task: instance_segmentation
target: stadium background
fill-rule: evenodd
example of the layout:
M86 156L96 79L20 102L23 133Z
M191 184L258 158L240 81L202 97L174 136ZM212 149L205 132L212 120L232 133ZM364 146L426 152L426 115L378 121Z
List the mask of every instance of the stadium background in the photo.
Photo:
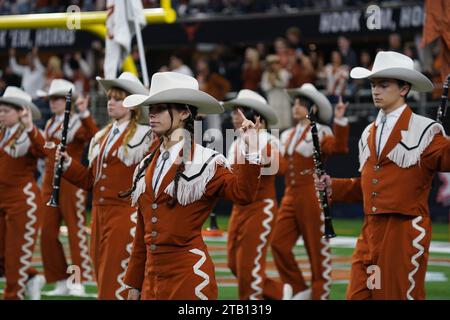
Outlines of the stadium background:
M348 69L357 65L370 66L378 50L398 51L410 55L418 68L435 82L436 90L428 94L412 94L408 101L416 112L435 118L442 87L439 65L437 59L439 42L425 48L421 46L424 17L424 1L381 1L331 0L312 1L308 0L275 1L255 0L186 0L170 2L177 14L176 22L169 24L149 24L142 30L149 75L160 70L173 70L180 61L199 79L210 79L213 73L216 78L214 95L218 99L229 99L240 89L246 87L265 93L260 84L262 73L266 71L265 59L268 54L276 54L286 61L283 66L292 76L288 87L298 87L304 82L312 82L334 100L339 93L351 104L347 112L351 126L348 155L334 156L327 164L327 170L332 176L349 177L358 175L357 141L364 127L375 118L376 112L371 103L370 89L365 83L345 79L345 89L340 92L330 91L329 77L325 70L330 63L336 63L333 52L339 52L342 59L339 68ZM84 30L16 28L0 28L0 95L8 85L21 86L22 80L11 67L10 58L14 56L19 64L25 64L27 55L33 47L39 48L36 55L46 70L42 76L43 88L55 78L63 77L75 82L77 89L91 96L91 110L100 127L107 122L106 98L95 80L95 76L103 76L104 41L94 34ZM436 176L430 198L430 210L434 225L433 239L448 248L449 234L450 176L446 174ZM105 1L18 1L0 1L0 15L65 12L70 5L77 5L83 11L105 11ZM445 281L431 282L430 298L450 299L450 252L431 253L430 271L444 275ZM338 235L356 237L362 220L361 205L337 205L333 207ZM371 29L367 24L366 10L370 4L379 5L382 14L379 28ZM220 200L215 210L219 217L219 225L226 230L231 204ZM221 265L226 256L223 242L209 242L216 262ZM247 48L254 48L259 55L257 59L258 71L248 72ZM334 252L337 260L348 265L351 248L337 248ZM45 100L35 99L45 118L37 124L41 127L50 116L48 104ZM236 298L235 287L221 286L221 298ZM345 284L338 281L331 298L343 298ZM131 56L140 73L139 55L135 44ZM159 1L143 0L144 8L156 8L160 6ZM288 57L293 52L301 52L307 61L301 59L291 62ZM231 128L228 113L221 116L222 129ZM296 250L301 263L306 263L304 248L300 244ZM283 178L277 178L277 192L280 200L283 192ZM218 277L232 278L224 266L219 268ZM298 42L289 41L288 33L298 34ZM304 63L312 66L312 70L305 72ZM269 269L276 276L275 268ZM35 262L39 267L39 258ZM345 48L346 41L350 48Z

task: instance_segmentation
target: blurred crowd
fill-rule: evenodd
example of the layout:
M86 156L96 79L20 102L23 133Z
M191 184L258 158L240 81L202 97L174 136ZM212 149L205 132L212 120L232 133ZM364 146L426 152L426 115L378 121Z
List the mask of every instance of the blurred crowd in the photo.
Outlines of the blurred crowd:
M254 90L263 94L277 111L281 119L281 130L290 125L290 103L284 89L298 87L307 82L315 84L334 104L342 95L346 101L358 102L371 102L370 86L367 82L350 79L349 74L351 67L362 66L370 69L377 51L382 50L392 50L408 55L415 61L416 69L428 75L436 84L440 82L439 67L433 60L429 61L419 58L424 56L415 44L403 41L400 35L395 33L390 34L387 42L384 47L357 50L352 47L351 40L343 36L339 36L334 47L330 50L311 43L306 45L302 40L301 31L296 27L292 27L271 43L259 43L246 47L239 46L233 47L219 44L205 49L200 46L161 53L158 57L154 56L156 50L152 50L152 55L147 52L147 61L150 66L149 74L158 71L176 71L196 77L199 82L201 89L220 100L231 98L230 93L238 91L242 88ZM103 75L104 47L102 41L95 41L89 50L66 53L42 53L36 48L19 56L14 49L9 49L9 60L4 65L0 65L0 95L8 85L20 86L29 93L43 110L45 120L47 114L46 103L35 94L40 89L47 90L51 81L56 78L65 78L75 83L78 92L94 96L102 94L94 77ZM139 71L141 70L138 49L134 46L131 55ZM441 90L438 85L435 92L426 98L439 98ZM412 100L420 100L419 93L412 92L410 96ZM431 52L435 57L438 52Z
M366 5L368 1L360 0L173 0L172 4L180 17L202 14L234 14L291 12L298 12L305 9L334 8ZM82 11L96 11L105 10L106 6L106 0L38 0L34 1L30 0L0 0L0 14L24 14L31 13L62 12L66 11L68 6L73 5L79 6ZM154 8L160 6L160 1L156 0L142 0L144 8ZM387 4L405 2L398 0L379 0L371 2L378 3L385 3Z

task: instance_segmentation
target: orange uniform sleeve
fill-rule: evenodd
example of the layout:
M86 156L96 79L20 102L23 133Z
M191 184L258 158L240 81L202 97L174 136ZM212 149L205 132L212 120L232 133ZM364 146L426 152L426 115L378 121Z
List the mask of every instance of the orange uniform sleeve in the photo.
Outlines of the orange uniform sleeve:
M361 187L361 178L332 178L332 193L331 198L333 202L344 202L348 203L363 202L363 195Z
M28 131L28 136L31 142L31 146L30 151L33 156L37 158L43 157L47 156L48 151L44 147L45 143L45 139L39 130L36 126L33 126L33 130L29 132Z
M431 171L450 172L450 139L446 138L441 134L437 134L422 155L421 162Z
M349 152L348 146L349 134L350 128L349 130L349 125L345 126L337 125L336 122L333 126L334 136L329 135L324 137L321 146L321 150L324 155L343 154Z
M91 114L89 116L83 119L81 119L82 125L82 126L77 132L75 136L75 139L79 141L90 141L90 140L99 130Z
M247 164L237 164L233 167L237 169L232 171L220 165L217 165L216 173L207 186L205 194L208 197L220 197L231 201L241 205L246 205L251 203L255 200L258 187L261 167L260 165L245 163Z
M92 168L88 168L84 166L79 162L72 158L71 163L67 170L63 173L63 177L73 184L80 188L85 190L89 190L93 186L94 182L94 176L92 172Z
M147 254L144 237L145 232L144 227L143 217L140 211L138 209L136 232L133 242L132 250L126 273L124 277L124 283L129 286L136 289L141 290L144 279L145 273L146 256Z

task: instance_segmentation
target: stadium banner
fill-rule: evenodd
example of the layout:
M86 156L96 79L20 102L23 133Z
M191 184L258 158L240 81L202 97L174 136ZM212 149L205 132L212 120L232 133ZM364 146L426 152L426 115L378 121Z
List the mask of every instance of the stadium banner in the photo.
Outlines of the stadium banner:
M152 46L171 45L175 46L202 43L252 43L270 41L284 34L287 28L294 26L299 27L302 31L302 36L304 40L324 41L332 39L341 34L358 37L363 35L369 39L373 36L382 36L392 32L404 33L421 32L424 18L424 9L422 3L393 7L368 6L363 8L340 10L324 10L293 14L253 14L234 16L209 17L192 19L178 19L174 24L155 24L147 25L143 31L143 40L146 47ZM44 29L32 30L28 29L12 30L0 30L0 48L6 48L29 49L36 45L42 48L71 48L76 47L82 49L89 48L94 40L99 39L93 34L84 30Z

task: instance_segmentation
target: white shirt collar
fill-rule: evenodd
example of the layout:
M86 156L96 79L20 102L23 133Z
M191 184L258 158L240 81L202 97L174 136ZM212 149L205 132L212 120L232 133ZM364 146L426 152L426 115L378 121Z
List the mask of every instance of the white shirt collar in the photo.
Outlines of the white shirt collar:
M11 137L18 129L20 125L20 122L17 123L11 127L7 128L8 131L9 129L9 137Z
M382 110L380 110L377 116L375 123L376 126L378 127L381 122L383 115L387 115L386 116L387 123L394 123L394 125L407 106L408 105L404 104L402 106L393 111L388 114L384 114L386 113Z
M111 131L112 131L117 128L118 130L119 128L119 133L122 134L124 132L128 125L130 121L126 121L120 124L119 125L117 121L116 120L113 124Z
M175 160L182 148L184 144L184 139L183 139L172 146L170 148L166 149L163 144L161 144L160 149L161 154L160 157L161 159L162 154L166 151L168 151L170 155L169 159L169 163L172 164Z
M64 119L64 113L61 115L55 115L55 122L62 122Z

